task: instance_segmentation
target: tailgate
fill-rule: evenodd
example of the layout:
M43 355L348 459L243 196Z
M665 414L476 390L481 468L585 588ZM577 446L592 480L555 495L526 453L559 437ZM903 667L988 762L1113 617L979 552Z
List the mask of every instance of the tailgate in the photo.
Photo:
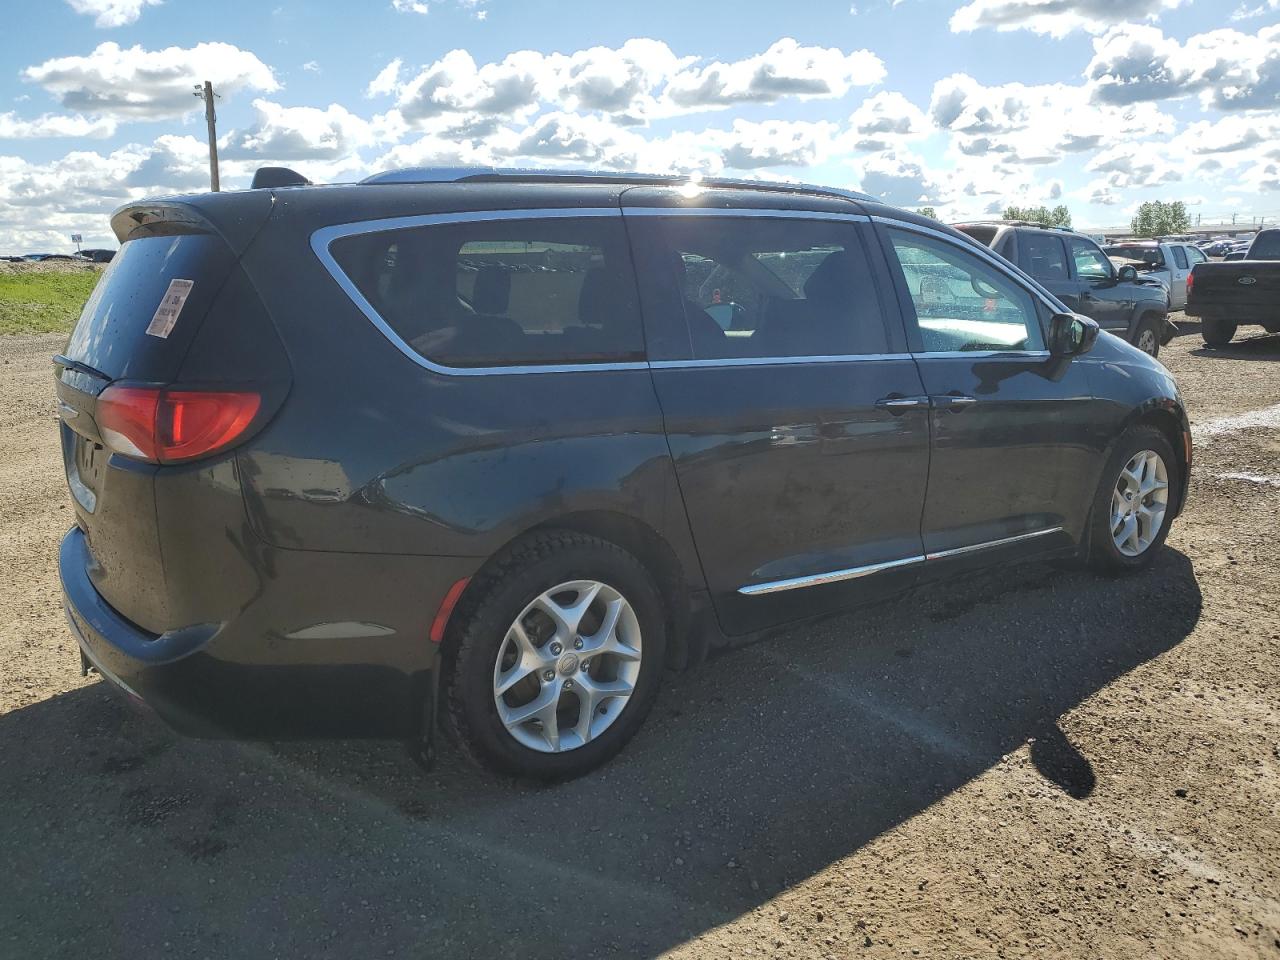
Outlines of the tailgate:
M143 230L127 237L88 301L62 353L56 359L58 408L64 466L79 526L86 534L90 556L88 574L96 589L117 612L143 629L157 633L169 628L155 486L159 466L120 455L104 444L96 416L98 398L109 385L156 385L174 382L212 304L235 267L238 258L212 226L189 219L179 226L168 222L159 233Z
M1246 261L1228 263L1198 264L1194 270L1191 291L1188 297L1188 312L1195 314L1204 309L1215 314L1225 311L1243 321L1280 315L1280 261Z

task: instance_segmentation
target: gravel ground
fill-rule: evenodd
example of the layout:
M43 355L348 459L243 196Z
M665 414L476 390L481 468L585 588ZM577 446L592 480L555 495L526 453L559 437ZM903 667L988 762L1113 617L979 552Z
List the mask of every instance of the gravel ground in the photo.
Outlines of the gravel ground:
M618 760L595 776L553 788L530 788L478 775L447 748L436 772L423 776L396 743L239 744L182 740L132 712L94 679L80 680L75 648L62 620L54 567L55 543L71 519L56 445L48 361L60 338L0 340L0 611L0 957L558 957L670 955L684 957L1280 957L1280 526L1280 337L1255 336L1222 352L1203 351L1193 323L1164 355L1188 397L1198 439L1193 498L1151 571L1115 582L1033 564L793 631L669 679L647 726Z

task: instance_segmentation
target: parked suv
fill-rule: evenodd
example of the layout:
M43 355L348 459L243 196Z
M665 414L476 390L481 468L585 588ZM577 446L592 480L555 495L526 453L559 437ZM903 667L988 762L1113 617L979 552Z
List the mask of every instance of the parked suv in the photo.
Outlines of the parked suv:
M959 232L857 195L814 188L618 176L415 170L382 175L356 185L262 189L132 203L111 218L120 247L55 365L63 452L77 522L61 544L60 575L82 662L186 732L216 736L392 735L428 744L438 711L447 715L470 756L499 771L540 778L575 776L605 761L638 731L667 667L684 667L717 645L988 564L1076 556L1112 572L1148 564L1184 502L1191 452L1187 416L1167 371Z
M1092 318L1104 329L1122 337L1152 356L1177 333L1167 316L1173 304L1170 288L1158 279L1141 277L1133 265L1115 266L1094 240L1084 235L1061 229L1049 229L1022 221L956 224L956 228L991 248L1030 275L1072 310Z
M1188 279L1197 263L1207 262L1208 258L1202 251L1193 245L1179 242L1155 241L1128 241L1104 246L1103 251L1117 267L1132 265L1140 276L1160 280L1169 291L1171 310L1182 310L1186 306Z

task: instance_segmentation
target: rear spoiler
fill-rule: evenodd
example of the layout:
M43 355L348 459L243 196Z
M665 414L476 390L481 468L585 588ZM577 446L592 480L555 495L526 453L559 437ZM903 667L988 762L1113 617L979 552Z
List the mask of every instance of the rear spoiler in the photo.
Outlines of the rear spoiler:
M111 214L110 223L113 232L121 245L131 239L149 236L183 235L207 233L220 236L237 256L241 255L270 215L274 201L271 192L263 190L204 194L186 197L136 201L120 207Z

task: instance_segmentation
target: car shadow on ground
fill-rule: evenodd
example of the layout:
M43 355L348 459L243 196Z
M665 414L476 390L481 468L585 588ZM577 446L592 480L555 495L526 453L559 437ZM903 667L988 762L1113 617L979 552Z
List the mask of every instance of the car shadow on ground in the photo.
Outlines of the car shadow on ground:
M1280 361L1280 334L1268 334L1260 331L1252 335L1245 333L1239 334L1238 338L1221 347L1202 346L1189 351L1193 356L1217 359Z
M420 773L399 744L350 742L255 745L183 740L134 713L97 683L0 717L0 867L12 887L0 909L0 941L13 956L92 956L477 957L651 956L742 915L929 807L1029 742L1035 769L1066 795L1083 800L1094 788L1096 771L1058 724L1061 716L1114 680L1183 641L1201 617L1201 596L1189 558L1166 548L1148 572L1114 581L1037 564L1022 565L802 628L716 658L687 675L670 675L646 728L617 760L592 776L550 788L514 783L475 772L447 744L435 771Z

